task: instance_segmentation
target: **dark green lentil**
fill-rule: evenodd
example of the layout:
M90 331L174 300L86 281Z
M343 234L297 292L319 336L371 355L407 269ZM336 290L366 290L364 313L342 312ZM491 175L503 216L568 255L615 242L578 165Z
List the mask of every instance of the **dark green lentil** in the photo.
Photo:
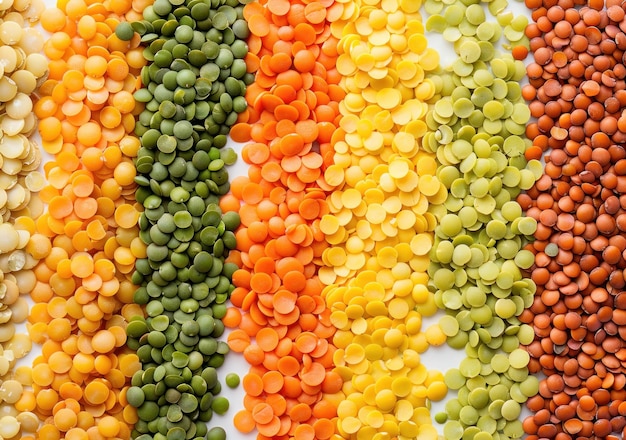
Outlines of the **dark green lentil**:
M225 302L234 288L231 281L236 265L224 262L236 245L234 232L241 222L237 213L221 213L218 199L229 191L228 165L235 163L238 155L225 145L228 133L240 113L246 109L245 90L254 77L247 72L243 59L247 53L247 26L243 18L243 4L238 0L157 0L144 10L144 20L133 24L121 23L115 31L119 39L130 40L136 31L144 45L144 56L149 62L140 75L145 87L136 92L135 100L146 104L135 127L142 144L136 160L138 189L136 199L145 207L139 221L140 237L147 245L147 258L137 260L133 281L138 287L134 302L145 305L146 317L132 318L127 330L129 347L136 349L143 368L133 376L128 395L128 403L138 409L139 420L132 432L132 439L152 439L183 440L201 438L216 440L225 439L225 431L217 426L208 430L205 423L211 420L213 413L224 414L229 408L228 399L216 396L222 388L215 369L223 364L229 345L217 339L225 332L221 321L226 311Z
M125 41L129 41L131 40L133 36L135 31L134 32L133 28L130 23L126 22L122 22L116 27L115 32L116 36L121 40Z

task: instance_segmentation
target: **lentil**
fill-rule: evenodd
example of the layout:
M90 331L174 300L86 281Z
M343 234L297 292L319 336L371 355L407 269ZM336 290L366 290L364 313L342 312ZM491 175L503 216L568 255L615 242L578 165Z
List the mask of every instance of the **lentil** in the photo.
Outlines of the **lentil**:
M235 314L239 328L228 335L231 349L241 351L251 368L241 381L245 393L244 410L237 413L234 420L236 426L242 433L257 429L259 439L289 434L298 439L316 438L329 439L336 433L332 419L337 415L337 402L343 379L332 370L334 347L331 342L334 329L329 320L329 311L320 295L322 287L318 273L322 252L326 245L319 227L321 217L329 211L325 198L330 187L323 175L331 149L330 141L339 117L338 101L345 95L338 85L340 73L335 67L337 38L331 31L333 26L341 28L344 4L336 2L330 3L271 0L247 4L243 11L250 28L250 51L246 57L249 70L255 72L255 82L247 90L248 110L231 132L234 140L247 143L242 150L242 157L250 166L247 176L233 179L232 196L223 198L220 205L239 209L243 226L236 232L241 268L232 278L236 287L230 301L241 310Z
M240 378L237 374L233 373L230 373L226 375L225 379L225 383L231 388L236 388L239 386L240 382Z
M436 72L434 105L426 116L427 130L422 143L425 149L435 153L440 164L436 174L449 191L442 204L429 206L429 212L437 219L431 254L429 290L434 293L434 303L447 313L438 321L450 347L465 350L466 357L457 368L447 372L443 379L447 387L458 390L458 396L446 402L447 417L437 416L444 424L444 436L459 439L468 436L490 438L500 436L518 438L522 436L521 404L536 394L538 381L527 372L529 359L519 345L532 339L531 329L520 322L519 317L532 302L535 286L533 280L524 277L521 270L532 265L532 254L522 248L537 227L534 218L521 217L523 207L515 200L522 190L529 190L541 173L541 163L526 160L524 155L529 144L523 136L530 113L522 101L519 82L525 74L522 62L494 47L502 34L507 40L506 48L529 45L524 32L526 20L504 11L507 2L490 2L487 9L498 23L488 21L481 4L426 2L432 12L432 28L441 32L446 40L453 43L458 58L452 62L449 72Z
M131 303L134 290L129 274L136 258L144 255L145 249L136 239L138 213L134 207L134 169L131 165L140 143L130 135L135 126L132 95L141 64L136 57L139 39L124 45L112 35L115 26L127 14L132 17L131 7L140 10L145 6L142 2L92 4L88 7L82 0L71 0L45 12L42 27L53 35L43 44L43 52L48 58L49 74L41 86L39 99L32 109L41 122L38 127L44 150L55 158L44 166L48 184L40 191L42 201L48 204L48 210L37 217L32 227L43 237L31 249L41 254L41 262L33 269L37 278L30 295L35 304L30 312L28 329L31 339L41 345L41 355L34 359L32 373L33 393L24 398L23 405L29 407L44 423L38 431L39 438L82 438L98 436L128 437L137 415L126 403L124 397L131 377L139 367L138 357L124 350L126 321L141 310ZM130 206L121 209L116 221L115 208L123 203Z
M237 212L223 213L218 204L220 197L228 192L230 187L226 166L234 163L237 155L225 146L230 127L246 107L243 95L252 78L246 71L245 56L248 48L242 39L248 33L243 17L243 5L236 1L209 2L157 0L143 10L143 21L115 29L121 39L133 41L133 30L139 33L144 44L143 57L149 62L140 72L144 87L134 93L135 100L144 104L135 131L141 140L136 163L138 189L136 197L143 209L138 221L140 238L147 247L145 255L136 261L132 281L139 286L133 300L145 307L146 316L135 316L127 328L130 346L136 349L142 368L133 376L129 403L137 409L138 420L131 436L140 439L163 435L173 439L200 437L217 440L225 438L224 429L217 427L208 429L206 424L214 414L224 414L230 406L225 398L216 396L222 389L215 370L221 366L229 349L226 343L217 339L223 334L226 303L232 290L231 278L238 266L226 260L236 244L234 231L241 224Z
M15 325L24 323L28 317L29 306L25 296L35 287L36 279L33 269L39 260L47 254L47 238L36 233L33 219L43 212L43 205L37 195L44 185L44 179L38 168L41 162L41 151L32 136L36 129L36 119L32 113L33 101L31 97L47 73L46 60L40 54L43 44L43 37L37 29L27 26L38 22L43 8L43 2L34 1L21 4L4 4L1 8L2 22L0 26L0 57L4 60L0 69L1 96L0 129L2 136L0 143L0 211L2 218L0 226L0 313L0 399L3 409L0 425L0 436L29 438L38 430L39 421L34 413L35 399L31 390L32 376L29 368L16 365L20 360L29 354L32 344L27 334L22 333Z
M536 121L528 125L526 132L533 144L526 157L545 158L545 172L527 195L518 198L538 224L534 242L527 247L536 256L529 271L538 288L532 306L519 319L535 328L536 338L526 347L530 355L529 371L547 376L539 385L539 394L526 403L533 414L524 421L523 426L530 439L541 437L558 438L564 435L582 437L624 435L624 423L616 410L624 399L620 383L624 381L624 372L619 360L621 349L619 326L622 305L617 294L623 288L622 259L623 240L620 225L622 188L620 165L622 144L625 139L621 124L623 65L622 57L624 36L620 28L624 15L622 7L614 2L559 2L549 5L543 2L526 2L534 21L527 28L534 60L528 65L529 84L521 90Z
M447 391L441 372L428 370L419 357L431 345L441 345L447 336L435 326L422 330L422 317L435 313L434 296L427 291L428 253L433 245L435 217L427 212L430 205L440 205L445 200L446 189L436 175L435 155L421 147L426 126L427 103L434 97L436 84L424 76L438 68L439 56L427 44L417 7L409 2L372 2L372 9L363 8L339 35L337 69L344 77L340 83L347 95L340 105L342 116L332 142L334 153L325 174L326 180L336 188L328 199L329 213L321 218L320 227L330 245L321 256L325 266L320 269L320 279L327 286L323 293L331 313L330 320L337 329L333 341L337 349L333 357L337 371L346 380L343 389L345 397L337 409L339 435L343 438L382 438L386 435L410 438L437 438L437 432L430 422L429 403L443 399ZM448 102L438 105L445 114L453 111Z

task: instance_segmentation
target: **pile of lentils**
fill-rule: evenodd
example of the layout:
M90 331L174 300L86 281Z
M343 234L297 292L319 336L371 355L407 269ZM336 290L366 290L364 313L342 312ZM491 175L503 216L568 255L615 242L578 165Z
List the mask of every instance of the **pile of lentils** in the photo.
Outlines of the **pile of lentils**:
M223 214L219 207L219 197L229 191L229 177L225 166L233 164L236 159L235 151L225 147L230 127L247 105L243 95L252 78L243 59L247 52L248 27L242 17L243 6L237 0L217 1L191 0L186 2L158 0L143 11L143 21L118 25L116 32L121 39L131 39L135 30L146 46L144 56L149 62L140 75L145 87L134 94L136 100L145 104L135 130L141 141L136 163L138 174L137 201L145 207L139 221L141 239L147 244L147 258L137 260L133 281L140 286L135 294L135 302L145 305L147 317L134 319L128 324L129 347L136 349L143 368L134 375L127 394L128 402L137 409L139 419L132 433L132 438L180 440L195 438L221 439L226 436L222 427L206 429L213 413L223 414L228 408L228 400L216 396L222 388L215 369L222 365L229 346L218 339L225 329L221 321L227 310L226 302L232 289L231 279L237 265L225 261L235 244L234 230L239 226L239 215L234 212Z
M522 208L516 200L521 191L530 189L542 172L542 165L536 160L526 160L525 153L529 143L523 134L531 113L523 101L520 83L525 74L524 63L498 48L497 43L503 35L511 45L524 44L524 30L528 20L504 10L507 2L492 2L485 4L460 2L428 2L427 7L433 14L426 24L427 28L442 32L444 39L453 44L457 56L446 73L440 72L434 79L438 87L436 100L426 118L429 130L424 137L424 146L436 153L439 163L436 175L449 192L443 205L431 205L430 210L437 219L433 249L430 253L429 286L438 307L446 312L439 323L450 347L464 351L465 357L458 366L445 372L445 382L449 389L457 391L457 396L447 400L444 411L435 416L437 422L445 423L443 430L446 440L522 438L524 432L520 416L523 404L538 392L539 380L528 371L529 355L519 344L531 344L534 335L530 326L521 322L519 318L532 303L536 285L521 271L533 264L533 253L522 249L535 232L536 220L523 216ZM496 21L489 20L486 9Z
M626 425L626 348L624 343L626 318L625 275L626 187L626 118L622 115L626 105L624 51L626 47L626 25L624 4L614 1L556 1L526 0L534 21L526 29L534 59L527 69L530 84L524 87L523 93L536 120L525 131L534 144L528 155L538 158L545 154L545 172L531 190L517 200L538 223L535 240L528 248L536 255L529 272L538 289L533 304L520 318L534 327L535 339L528 348L531 357L530 372L546 374L540 385L538 394L527 402L533 414L523 422L528 439L623 439Z

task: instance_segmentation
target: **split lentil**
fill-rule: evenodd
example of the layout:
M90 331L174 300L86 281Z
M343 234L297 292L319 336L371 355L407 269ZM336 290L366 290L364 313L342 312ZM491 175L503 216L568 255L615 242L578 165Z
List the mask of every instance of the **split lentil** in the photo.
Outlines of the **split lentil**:
M134 289L130 275L136 259L145 255L145 248L138 239L135 172L132 162L139 148L139 141L131 135L135 125L135 103L132 96L143 61L139 48L139 37L128 43L117 39L113 32L119 21L136 16L145 6L145 2L86 3L81 0L70 0L44 12L42 27L51 34L42 47L47 58L49 73L39 90L39 98L33 108L44 150L55 158L43 166L48 184L40 192L41 200L48 205L47 211L37 217L34 227L43 238L32 248L40 253L41 262L33 269L37 279L29 294L35 304L30 311L28 329L32 341L41 344L41 354L33 360L32 375L33 393L25 395L23 403L42 419L38 439L114 437L128 438L137 417L135 410L127 405L126 396L131 377L140 367L138 356L127 349L125 329L128 320L142 310L132 303Z
M246 57L249 70L255 72L255 82L247 90L248 109L231 133L234 140L247 143L242 150L242 158L250 165L247 176L234 179L231 196L222 199L222 206L240 210L242 225L237 232L238 257L241 267L232 277L236 288L230 299L238 309L233 315L233 324L238 328L230 333L228 339L232 350L241 351L251 368L241 381L245 393L244 408L234 416L235 427L242 432L258 431L257 438L330 439L335 433L334 421L343 380L332 368L335 349L331 342L335 330L329 319L329 312L321 296L322 286L318 273L321 255L326 245L319 221L328 211L327 194L331 187L323 176L331 155L330 142L339 118L339 101L345 96L338 84L340 73L336 67L337 39L330 30L336 26L338 30L354 11L354 5L336 2L268 0L248 3L243 10L251 32L248 41L250 51Z
M542 173L542 165L537 159L527 160L525 154L530 144L524 133L531 114L522 97L520 82L525 75L524 64L509 53L502 53L497 44L502 35L509 42L502 47L528 46L528 38L523 34L528 20L506 11L507 2L499 0L487 3L443 2L427 0L425 7L432 14L426 24L427 28L440 32L447 41L453 44L457 57L445 72L437 72L433 80L437 86L436 102L426 117L428 129L422 142L426 150L436 153L439 164L436 174L448 190L443 204L430 206L430 212L436 219L434 243L430 252L429 289L434 293L435 303L447 313L438 323L450 347L465 350L465 357L457 368L449 369L444 376L446 385L457 392L456 397L447 400L444 412L436 417L444 423L444 437L455 440L467 438L522 438L521 405L536 394L539 388L538 380L528 371L529 355L519 344L529 344L534 337L532 328L518 319L533 302L535 282L521 272L532 265L533 254L523 248L535 231L537 222L531 217L522 217L522 208L516 200L521 191L530 189ZM486 10L498 21L488 20Z
M336 372L343 378L345 399L337 406L337 438L369 438L373 439L408 438L437 439L439 434L432 424L429 408L431 402L441 400L447 392L443 373L427 368L419 356L431 345L442 345L446 336L435 326L422 330L422 318L433 315L437 310L433 294L427 290L428 255L434 240L435 216L428 212L429 206L443 203L447 194L445 187L435 173L437 167L434 154L422 148L429 102L435 97L436 83L427 76L439 66L439 56L427 43L417 3L401 1L371 1L359 11L355 18L342 29L333 28L333 34L339 38L337 65L346 97L340 104L341 117L338 130L332 137L332 163L325 171L326 181L335 187L328 199L329 213L322 217L320 227L329 245L322 255L323 266L320 270L320 279L326 286L323 295L331 312L330 321L337 329L332 342L337 348L333 358Z
M45 256L47 238L36 233L32 218L41 215L43 206L37 195L44 185L43 175L38 171L41 160L41 151L31 136L36 130L36 119L32 113L33 101L31 97L47 73L47 62L39 53L43 45L43 37L38 30L29 26L37 23L44 6L42 1L27 1L0 5L0 60L0 105L0 212L2 216L0 227L0 399L2 414L0 420L0 436L7 438L19 436L26 439L33 438L40 422L32 410L33 395L30 389L32 378L29 368L18 365L19 361L28 355L32 347L32 342L26 333L22 333L17 325L24 323L28 317L29 305L25 298L34 286L36 279L33 269L39 260Z
M47 73L47 63L41 52L43 45L43 37L37 29L27 27L39 20L39 16L44 6L41 0L14 6L3 4L1 12L3 18L0 24L0 57L3 61L0 70L0 101L2 108L0 115L0 160L0 213L5 223L21 215L37 218L42 212L44 207L38 197L30 197L44 187L44 176L39 170L41 163L41 153L39 147L29 138L36 132L37 122L33 111L33 101L30 96L44 80Z
M488 10L499 22L489 22L482 5L426 0L426 29L441 32L459 57L446 73L437 72L434 53L427 46L416 6L404 1L362 5L323 2L299 3L276 0L242 5L156 2L145 21L137 21L146 4L115 1L105 7L71 0L44 16L44 28L55 33L43 49L52 60L47 82L41 56L27 54L23 69L11 74L2 122L0 205L5 221L42 212L43 204L30 194L41 190L49 209L35 224L23 219L1 233L3 282L29 286L37 303L31 314L30 334L45 345L33 371L35 394L25 393L15 404L48 416L39 437L129 436L135 410L119 410L125 399L139 409L140 429L177 439L205 431L207 439L224 439L223 428L204 429L186 421L196 405L220 414L228 410L228 400L216 396L203 403L193 396L212 383L214 395L220 388L213 366L192 377L186 372L201 359L218 364L227 347L211 338L230 325L229 345L253 365L242 381L247 397L234 422L243 433L258 428L260 439L284 431L296 439L366 436L385 438L380 428L411 437L412 433L434 436L425 402L442 398L448 386L460 393L435 419L444 424L445 438L519 436L521 403L539 391L527 404L535 414L522 424L530 438L605 437L624 433L621 317L622 261L622 172L623 7L617 3L526 0L536 24L503 11L504 0L489 1ZM466 346L467 360L444 374L428 371L406 346L421 349L447 341L453 347ZM238 121L231 136L240 141L254 140L242 152L250 173L233 184L233 194L217 201L229 188L223 166L235 162L235 153L224 147L227 127ZM6 20L0 25L1 57L20 65L19 34L31 50L39 43L37 35ZM35 127L27 96L41 81L43 98L33 106L45 149L56 156L44 169L50 185L35 171L40 161L36 148L24 139ZM7 438L36 423L33 413L0 417L0 435ZM0 388L8 397L32 382L22 370ZM414 396L403 395L409 383L397 379L412 365L421 382ZM207 295L179 287L202 277L218 280ZM534 60L527 69L531 85L520 90L520 61L530 46ZM136 296L145 306L146 319L135 305L119 309L133 297L130 274L145 285ZM421 316L433 314L435 305L448 310L437 326L421 330ZM197 23L209 21L215 38L197 47ZM235 309L225 309L230 274L235 277ZM152 64L141 73L147 87L132 95L144 57ZM140 349L140 358L121 350L128 318L129 346ZM139 368L138 358L145 363L127 390L120 376ZM513 56L502 56L493 44L503 34ZM34 22L40 2L19 11ZM143 148L130 136L136 115ZM144 422L156 413L174 428ZM37 281L27 274L29 265L48 256L35 270ZM527 366L549 376L538 385ZM201 310L212 289L217 293L206 314ZM213 249L185 247L193 239ZM242 200L242 229L234 214ZM546 152L545 175L536 161ZM76 378L99 374L85 386ZM229 258L236 237L245 241ZM218 329L210 336L199 335L206 326ZM141 204L132 205L136 181ZM324 283L327 306L317 299ZM13 348L29 345L15 335ZM178 372L190 386L179 390ZM226 385L238 386L238 378L226 377ZM156 292L175 283L177 292ZM410 359L395 362L399 349ZM103 7L113 21L101 22ZM0 338L12 336L4 323ZM385 368L371 368L385 358ZM99 414L102 406L116 415ZM108 409L114 393L120 400Z

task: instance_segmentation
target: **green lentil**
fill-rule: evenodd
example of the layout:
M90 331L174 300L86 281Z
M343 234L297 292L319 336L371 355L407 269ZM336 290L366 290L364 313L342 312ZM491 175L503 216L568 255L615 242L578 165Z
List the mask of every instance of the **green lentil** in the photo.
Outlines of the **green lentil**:
M235 373L230 373L226 375L225 380L226 385L231 388L236 388L239 386L240 382L240 377Z
M438 423L442 424L446 422L448 418L448 416L445 412L441 412L436 414L435 415L435 421Z
M213 401L211 405L211 408L215 413L220 414L225 414L229 407L229 403L227 399L226 398L219 396L221 397L216 397Z
M134 35L134 30L129 22L120 22L118 26L116 27L115 32L116 36L121 40L126 41L130 41Z
M453 46L457 57L447 69L436 72L440 79L433 81L437 89L426 118L428 130L423 139L424 148L436 154L440 164L436 175L449 191L444 205L428 207L439 223L435 230L435 242L430 254L429 287L436 305L447 313L440 318L439 324L451 347L465 350L465 357L458 367L445 372L444 380L449 389L457 390L458 396L446 403L446 418L434 416L444 425L444 438L485 440L523 435L519 418L522 404L538 390L538 381L528 374L529 354L519 345L532 343L533 328L519 322L518 316L532 303L536 285L521 273L533 265L534 255L523 249L537 228L533 218L525 218L516 198L522 190L529 189L540 176L541 164L525 160L524 153L530 142L523 135L531 114L522 99L519 83L524 75L524 65L495 46L502 35L508 40L501 46L507 50L510 44L529 45L524 32L527 21L504 11L506 0L475 2L427 0L425 5L430 15L425 28L443 34L443 38ZM557 245L547 245L546 254L556 256L559 251Z
M209 430L206 435L206 439L209 440L222 440L226 439L226 433L224 429L220 427L214 427Z
M138 259L132 280L139 285L134 301L146 306L146 317L133 318L128 327L128 345L136 348L143 367L134 377L128 396L129 403L138 409L139 420L132 433L132 438L166 438L170 440L184 440L190 438L224 439L226 433L220 428L207 429L205 424L214 413L223 414L228 410L228 400L217 395L221 389L215 369L223 363L229 346L218 339L225 330L221 320L226 311L224 304L233 288L231 278L237 267L224 261L236 245L234 231L240 224L238 213L221 213L218 198L230 191L226 166L234 164L238 157L233 149L225 147L227 135L238 114L246 109L245 92L252 79L243 60L247 53L246 39L248 32L243 16L243 2L229 0L157 0L145 9L143 21L131 25L122 21L115 31L121 40L130 40L135 32L139 33L145 47L144 56L150 63L143 68L141 76L146 87L135 92L135 99L146 104L138 119L136 133L142 142L137 161L137 201L145 207L139 221L140 237L147 245L147 259Z

